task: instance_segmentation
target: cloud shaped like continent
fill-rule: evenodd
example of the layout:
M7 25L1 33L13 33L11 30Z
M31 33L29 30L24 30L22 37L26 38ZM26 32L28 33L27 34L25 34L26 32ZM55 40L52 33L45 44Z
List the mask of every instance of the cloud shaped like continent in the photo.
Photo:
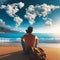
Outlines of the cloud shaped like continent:
M30 24L32 24L36 21L34 21L36 17L36 16L41 17L43 18L41 19L48 20L48 18L46 16L56 9L59 9L60 7L60 6L51 5L43 4L41 5L37 5L33 6L35 5L30 5L26 10L26 14L24 15L26 19L27 18L28 19Z
M16 27L17 27L22 23L23 19L22 19L17 15L16 14L20 9L24 7L24 3L22 2L17 3L9 4L5 5L1 5L0 9L5 9L7 14L12 17L13 17L13 18L16 23Z

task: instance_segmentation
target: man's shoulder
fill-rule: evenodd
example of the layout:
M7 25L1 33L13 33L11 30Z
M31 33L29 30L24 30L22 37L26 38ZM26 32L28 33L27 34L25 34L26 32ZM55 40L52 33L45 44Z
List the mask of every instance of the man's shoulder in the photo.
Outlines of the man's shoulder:
M33 37L38 38L36 35L32 34L32 36L35 36Z
M36 36L32 34L33 37L37 37Z

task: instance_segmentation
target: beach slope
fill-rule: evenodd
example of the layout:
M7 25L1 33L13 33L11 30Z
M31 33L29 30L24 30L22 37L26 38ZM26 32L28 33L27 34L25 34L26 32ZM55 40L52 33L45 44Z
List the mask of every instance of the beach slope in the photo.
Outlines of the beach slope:
M22 47L20 46L15 47L11 46L0 46L0 60L29 60L29 57L23 54L22 49ZM47 56L46 60L60 60L60 48L43 48Z

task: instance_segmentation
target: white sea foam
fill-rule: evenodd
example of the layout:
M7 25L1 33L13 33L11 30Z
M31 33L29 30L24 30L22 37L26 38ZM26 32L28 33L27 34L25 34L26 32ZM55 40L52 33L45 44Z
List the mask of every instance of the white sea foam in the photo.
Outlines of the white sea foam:
M38 47L47 47L56 48L60 48L60 43L40 43L39 42Z
M42 47L40 48L44 47L55 48L60 48L60 43L38 43L38 47ZM0 42L0 46L21 46L21 43L19 42Z

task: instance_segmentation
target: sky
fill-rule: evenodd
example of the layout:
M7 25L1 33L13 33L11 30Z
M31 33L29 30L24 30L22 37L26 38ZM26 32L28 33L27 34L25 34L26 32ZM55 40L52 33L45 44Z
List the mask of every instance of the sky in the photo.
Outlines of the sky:
M34 28L34 32L41 33L59 33L60 35L60 0L0 0L0 30L2 26L3 28L6 27L10 29L11 30L18 30L19 32L19 30L23 31L27 29L27 27L32 26Z

